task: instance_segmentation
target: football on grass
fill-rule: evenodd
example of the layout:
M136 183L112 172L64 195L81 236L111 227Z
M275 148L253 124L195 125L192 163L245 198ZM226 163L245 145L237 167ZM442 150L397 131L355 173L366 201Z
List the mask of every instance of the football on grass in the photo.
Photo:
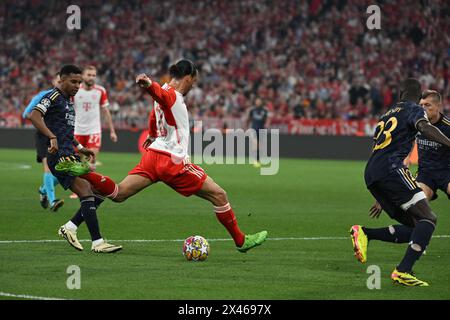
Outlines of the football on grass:
M205 261L209 254L210 248L209 244L205 238L201 236L195 235L196 236L191 236L187 238L184 242L183 247L183 254L188 261Z

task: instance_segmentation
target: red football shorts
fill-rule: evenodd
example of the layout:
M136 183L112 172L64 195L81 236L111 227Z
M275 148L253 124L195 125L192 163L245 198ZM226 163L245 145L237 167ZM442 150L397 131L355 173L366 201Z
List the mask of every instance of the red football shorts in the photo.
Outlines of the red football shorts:
M182 162L178 163L174 162L170 154L149 149L147 149L142 156L140 163L128 173L131 175L136 174L150 179L154 183L161 181L168 185L179 193L185 196L190 196L200 191L207 176L203 169L195 164Z
M101 146L101 133L97 133L99 134L83 135L75 135L75 137L79 143L83 145L85 148L92 149L97 149L99 150Z

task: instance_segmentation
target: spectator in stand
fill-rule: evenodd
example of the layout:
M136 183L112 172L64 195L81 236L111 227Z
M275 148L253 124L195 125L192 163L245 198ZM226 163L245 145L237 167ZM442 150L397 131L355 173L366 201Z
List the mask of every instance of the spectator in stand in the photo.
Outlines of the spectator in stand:
M191 92L187 99L189 105L196 105L197 116L206 117L211 109L226 117L237 118L247 114L257 97L274 105L274 115L279 118L286 113L285 101L289 116L313 119L324 118L344 119L378 116L394 103L392 87L406 74L419 78L423 86L442 92L444 109L449 107L450 85L450 36L449 1L415 2L404 0L384 2L380 5L383 13L382 30L367 30L365 23L367 18L366 9L372 2L367 0L329 1L322 0L308 1L281 0L277 1L199 0L186 5L183 0L169 0L165 2L132 0L128 1L112 0L107 2L80 0L76 3L82 8L83 30L64 30L66 16L55 12L65 12L67 5L64 1L26 0L3 0L0 4L0 22L2 38L0 49L0 116L15 114L20 115L23 108L36 91L44 89L55 71L51 67L69 61L81 65L96 64L100 75L99 83L109 88L111 100L121 107L114 115L116 128L125 128L132 125L138 128L146 127L149 105L131 81L134 74L145 72L158 76L161 83L165 81L167 66L182 57L192 59L201 69L198 91ZM361 96L365 112L359 112L354 108ZM66 50L46 50L56 44ZM299 96L303 99L300 103L294 100ZM429 43L433 43L433 51L429 50Z

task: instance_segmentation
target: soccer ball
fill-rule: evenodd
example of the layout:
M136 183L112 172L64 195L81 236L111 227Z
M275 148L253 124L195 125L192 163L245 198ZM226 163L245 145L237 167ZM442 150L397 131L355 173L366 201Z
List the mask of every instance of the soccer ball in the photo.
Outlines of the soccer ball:
M182 251L185 258L189 261L205 261L209 254L210 248L209 244L206 239L201 236L195 235L196 236L191 236L187 238L184 242Z

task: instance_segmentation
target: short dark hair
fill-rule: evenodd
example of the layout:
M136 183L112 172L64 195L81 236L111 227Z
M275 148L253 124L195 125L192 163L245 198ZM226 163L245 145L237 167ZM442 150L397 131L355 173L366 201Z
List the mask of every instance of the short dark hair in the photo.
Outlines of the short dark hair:
M442 103L442 98L441 94L437 91L433 90L425 90L422 94L422 99L427 99L425 98L432 97L436 103Z
M97 71L97 68L93 65L88 65L84 67L83 72L87 70L93 70Z
M416 79L412 78L409 78L405 80L400 84L400 91L399 100L402 101L412 101L416 103L419 103L422 94L421 91L421 86L420 82Z
M198 72L198 70L195 64L191 61L186 59L182 59L175 64L171 65L169 69L170 76L171 78L180 79L187 75L189 75L193 77L197 76Z
M82 70L78 67L74 65L64 65L61 69L59 73L59 74L61 77L65 75L76 74L82 74Z

